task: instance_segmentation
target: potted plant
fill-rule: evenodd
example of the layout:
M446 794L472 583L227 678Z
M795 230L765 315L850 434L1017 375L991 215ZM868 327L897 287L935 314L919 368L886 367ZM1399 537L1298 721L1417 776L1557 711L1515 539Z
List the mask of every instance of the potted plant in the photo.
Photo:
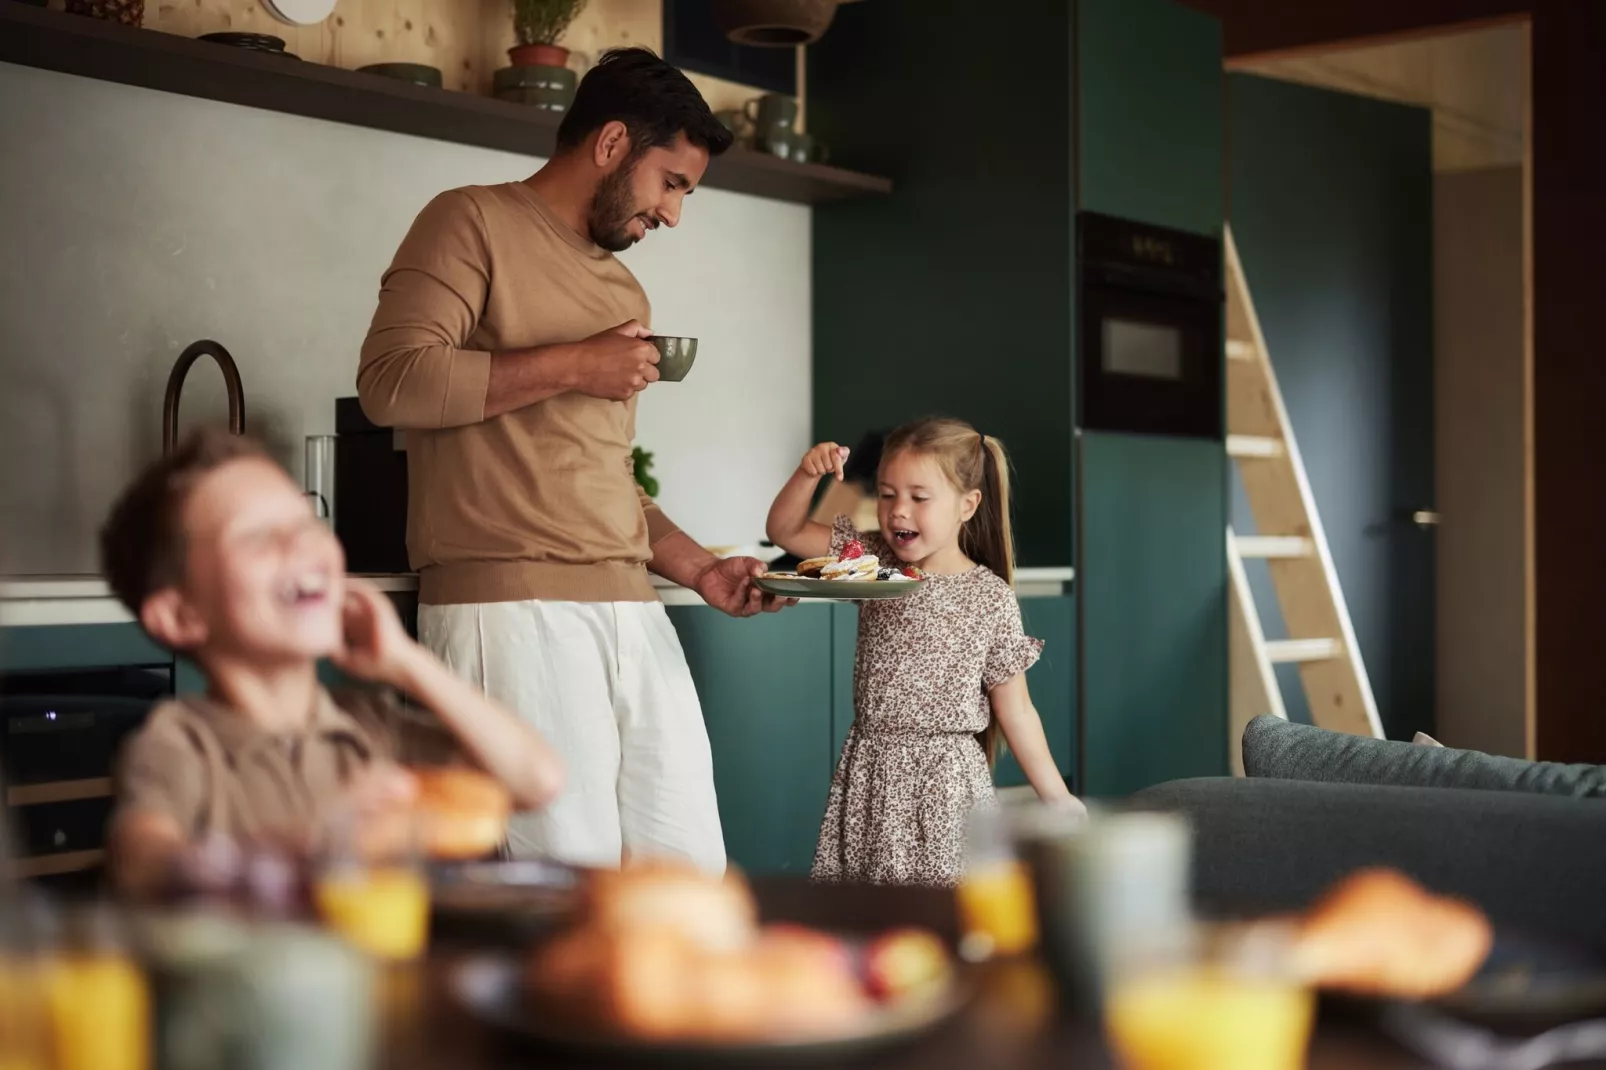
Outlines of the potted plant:
M633 468L636 482L649 497L656 497L659 492L659 481L649 473L654 461L654 454L643 449L639 446L634 446L632 452Z
M538 66L564 68L567 64L569 50L556 43L587 4L585 0L511 0L514 28L518 45L508 50L512 67Z

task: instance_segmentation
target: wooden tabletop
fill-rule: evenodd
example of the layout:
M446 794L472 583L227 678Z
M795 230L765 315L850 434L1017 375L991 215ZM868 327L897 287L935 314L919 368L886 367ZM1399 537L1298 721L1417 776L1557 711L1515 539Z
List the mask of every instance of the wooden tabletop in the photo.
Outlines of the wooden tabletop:
M954 1020L913 1043L850 1064L887 1070L1096 1070L1115 1067L1100 1038L1097 1025L1060 1010L1052 980L1039 963L1029 960L990 964L975 971L976 997ZM383 1066L407 1070L511 1070L515 1068L586 1066L592 1069L661 1066L648 1060L582 1060L501 1036L469 1017L446 993L446 975L463 948L439 948L419 971L391 976ZM952 895L927 889L822 887L798 880L755 880L755 888L764 920L786 920L848 932L873 932L899 925L923 925L951 937L956 929ZM1317 1030L1308 1065L1314 1070L1404 1070L1425 1065L1360 1022L1324 1021Z

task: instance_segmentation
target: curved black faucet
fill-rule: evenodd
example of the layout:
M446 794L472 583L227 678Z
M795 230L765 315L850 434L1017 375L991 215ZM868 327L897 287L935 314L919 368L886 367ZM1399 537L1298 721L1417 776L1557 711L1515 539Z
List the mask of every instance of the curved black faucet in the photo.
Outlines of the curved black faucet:
M236 364L226 349L219 343L209 340L201 340L193 343L183 351L173 367L167 384L163 413L163 456L171 454L177 439L178 411L182 386L191 365L201 356L209 355L217 362L224 377L229 409L229 432L237 435L244 434L244 409L243 388Z

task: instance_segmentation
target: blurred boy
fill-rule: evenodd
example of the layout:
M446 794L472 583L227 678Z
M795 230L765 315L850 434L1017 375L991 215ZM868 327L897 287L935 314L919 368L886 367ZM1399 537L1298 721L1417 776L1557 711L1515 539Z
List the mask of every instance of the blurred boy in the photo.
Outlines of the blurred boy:
M505 785L518 808L538 808L554 798L561 785L561 767L554 753L530 727L451 673L407 636L388 598L371 586L346 576L342 547L283 470L249 439L203 429L144 472L121 496L101 534L103 568L112 589L155 641L194 660L206 677L207 693L164 702L124 746L115 776L117 801L108 843L112 879L123 892L140 895L163 890L188 848L214 836L311 845L336 804L370 812L392 808L410 795L410 781L399 765L442 741ZM439 718L429 725L370 695L337 703L318 682L315 663L326 656L351 675L406 692Z

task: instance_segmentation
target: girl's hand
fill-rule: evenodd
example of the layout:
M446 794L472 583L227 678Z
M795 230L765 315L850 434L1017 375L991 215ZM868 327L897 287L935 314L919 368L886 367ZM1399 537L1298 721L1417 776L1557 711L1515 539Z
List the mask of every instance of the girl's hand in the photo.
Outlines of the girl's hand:
M800 471L813 478L818 478L832 472L840 483L844 478L844 466L850 450L833 442L826 442L815 446L805 454L800 465Z
M404 688L409 660L419 649L405 631L393 605L381 591L363 580L348 579L343 611L344 647L331 658L338 667L354 676Z

